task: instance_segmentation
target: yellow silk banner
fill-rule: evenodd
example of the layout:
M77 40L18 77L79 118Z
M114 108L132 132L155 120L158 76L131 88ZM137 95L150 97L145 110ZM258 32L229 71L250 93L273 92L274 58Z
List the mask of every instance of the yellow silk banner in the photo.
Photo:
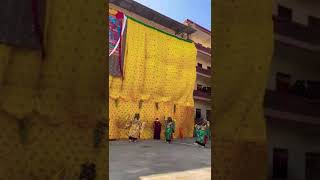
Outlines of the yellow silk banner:
M193 108L194 104L193 95L193 91L196 78L196 49L193 43L187 42L168 35L128 18L127 24L127 34L125 54L124 79L109 76L109 139L115 139L128 138L127 131L124 126L127 121L132 118L135 113L139 112L143 121L146 122L146 126L141 136L142 139L149 139L153 137L153 121L158 117L164 125L164 117L172 116L176 122L176 129L175 137L181 135L177 132L182 132L183 136L192 137L193 129ZM139 102L143 101L142 105L139 109ZM159 103L159 108L156 107L155 103ZM176 111L173 110L176 104Z
M214 115L215 123L213 127L213 163L214 161L213 176L213 180L237 180L241 179L252 180L267 180L267 155L266 122L264 118L263 100L267 82L270 64L272 59L274 38L273 40L272 13L272 1L265 0L255 1L243 0L231 1L218 0L214 1L213 8L215 39L215 49L213 65L215 67L214 86L215 94L214 107Z
M106 97L107 65L105 49L106 24L105 19L105 2L99 1L75 0L66 1L62 0L46 1L46 14L44 36L44 43L46 55L44 59L41 58L40 52L30 49L14 47L9 45L0 44L0 126L2 130L0 138L0 175L1 179L19 180L50 179L62 169L66 170L66 179L79 179L81 165L88 161L96 163L97 179L107 179L108 159L106 143L97 149L93 147L94 142L93 135L97 121L106 118ZM26 124L24 128L19 123L24 119Z
M119 99L136 102L141 100L151 102L170 102L179 105L190 106L190 107L194 105L193 98L193 92L196 75L196 49L193 43L186 42L160 32L154 29L145 26L131 19L128 19L127 26L127 34L125 56L124 79L116 78L109 75L109 97L112 99Z
M164 138L164 118L170 116L176 121L176 133L174 134L174 138L179 138L180 134L179 133L181 130L183 137L192 137L193 133L193 127L194 123L193 116L194 111L193 107L182 106L176 105L176 110L174 113L174 104L169 102L163 103L159 103L158 108L156 107L155 103L150 102L146 102L142 103L142 106L139 110L139 103L130 101L126 102L122 100L117 102L109 97L109 139L121 139L128 138L128 130L124 128L126 123L130 119L132 119L134 114L138 112L140 115L142 121L146 122L146 126L141 136L142 139L148 139L153 138L153 131L154 133L153 125L154 119L158 117L163 126L161 134L161 138Z

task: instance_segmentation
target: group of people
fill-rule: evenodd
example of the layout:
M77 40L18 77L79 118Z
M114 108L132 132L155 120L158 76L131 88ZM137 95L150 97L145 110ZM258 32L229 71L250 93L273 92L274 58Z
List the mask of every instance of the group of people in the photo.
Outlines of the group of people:
M202 146L200 147L205 147L209 139L210 135L209 125L209 121L202 119L200 119L200 120L196 122L194 130L195 144Z
M136 142L140 137L142 133L145 126L145 122L140 121L140 114L136 112L133 119L126 124L125 129L129 129L128 134L129 142ZM195 140L195 144L199 145L199 146L203 147L207 144L210 132L209 131L209 122L203 119L202 119L195 124L194 134ZM164 128L165 126L165 137L166 143L171 143L173 138L173 134L175 133L175 121L171 118L173 117L168 117L165 121ZM160 118L156 118L153 128L154 128L154 139L159 140L161 139L161 134L162 124L159 119Z

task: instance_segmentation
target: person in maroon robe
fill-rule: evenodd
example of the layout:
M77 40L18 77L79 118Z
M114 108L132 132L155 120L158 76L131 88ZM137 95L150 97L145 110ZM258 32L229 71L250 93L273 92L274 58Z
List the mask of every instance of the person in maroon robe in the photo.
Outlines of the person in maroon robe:
M154 139L160 140L161 128L162 125L160 121L159 122L159 118L155 118L157 119L154 121Z

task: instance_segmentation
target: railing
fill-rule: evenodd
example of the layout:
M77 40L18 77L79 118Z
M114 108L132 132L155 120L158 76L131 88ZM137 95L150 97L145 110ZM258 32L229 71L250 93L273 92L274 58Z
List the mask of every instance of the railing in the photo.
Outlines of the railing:
M284 112L296 113L297 114L309 116L320 117L320 101L317 101L298 96L292 95L287 93L268 90L267 90L265 95L264 104L265 108L268 108Z
M207 48L203 46L203 45L199 43L195 43L195 45L197 49L205 52L211 55L211 48Z
M320 45L320 41L319 30L313 29L307 26L291 21L284 21L279 18L275 16L273 16L274 28L274 32L280 35L287 36L292 38L296 40L298 40L309 43L313 45Z
M205 69L201 67L197 66L196 69L197 72L203 74L210 76L211 76L211 69Z
M194 95L196 97L204 98L209 99L211 99L211 93L198 90L194 90L193 96Z

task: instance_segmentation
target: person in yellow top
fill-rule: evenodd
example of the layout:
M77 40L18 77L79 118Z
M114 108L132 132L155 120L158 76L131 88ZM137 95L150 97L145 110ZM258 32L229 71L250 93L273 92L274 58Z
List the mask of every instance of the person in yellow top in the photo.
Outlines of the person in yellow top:
M129 129L129 133L128 134L129 138L129 142L135 142L139 139L142 132L143 131L144 123L141 122L140 118L140 114L138 113L136 113L133 119L134 120L132 120L126 124L126 129L130 128Z

